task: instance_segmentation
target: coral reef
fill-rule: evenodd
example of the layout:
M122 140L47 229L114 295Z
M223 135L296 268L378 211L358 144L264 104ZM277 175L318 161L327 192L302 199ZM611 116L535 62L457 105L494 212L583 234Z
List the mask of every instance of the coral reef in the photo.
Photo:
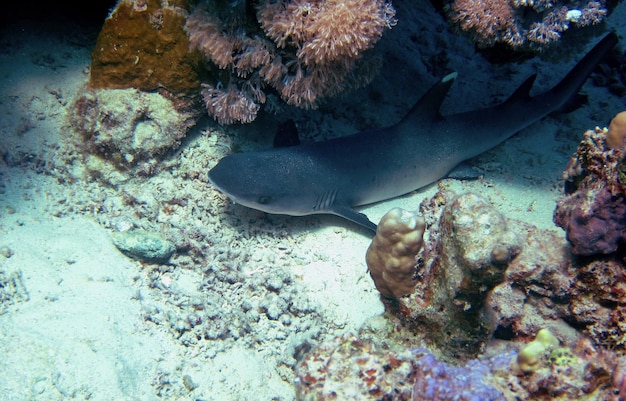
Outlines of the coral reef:
M471 311L475 312L480 309L486 293L504 279L504 272L511 260L521 252L522 244L517 234L510 229L504 216L496 210L483 198L475 194L467 193L454 198L444 209L440 222L441 231L440 246L438 253L437 269L444 275L448 290L458 311L463 314Z
M568 247L556 233L517 222L518 230L527 233L524 250L509 264L504 282L495 287L487 299L487 306L492 311L496 326L495 337L508 340L519 338L531 338L539 328L548 329L564 342L572 344L580 340L582 333L592 340L595 345L612 349L623 349L626 339L626 327L623 323L623 317L626 310L626 283L623 261L603 257L595 260L573 258Z
M513 390L513 394L507 394L509 399L542 400L563 400L586 399L613 400L614 391L611 385L611 375L616 366L614 355L592 347L582 339L572 344L565 344L559 347L559 340L547 330L543 329L537 333L537 338L521 348L512 366L513 374L498 384L506 382L508 387ZM514 368L522 368L523 374L516 372ZM507 376L502 376L497 378L501 380ZM532 361L532 365L525 364Z
M484 381L490 370L489 364L471 360L466 367L455 367L439 361L428 350L421 348L413 349L391 346L382 346L371 340L350 336L330 341L317 348L298 364L297 400L324 400L328 399L349 400L442 400L504 400L502 393ZM508 363L508 358L498 358L497 363L505 367Z
M509 227L506 219L485 200L476 194L467 193L448 199L437 223L430 227L429 241L422 259L423 268L417 273L417 291L407 299L401 314L405 325L413 332L423 334L428 342L436 346L448 355L475 355L490 336L494 328L489 312L484 309L486 297L491 289L504 280L506 268L522 248L522 243L518 237ZM431 328L427 333L422 330L424 324Z
M93 89L118 89L135 88L149 92L163 87L175 95L196 93L200 86L199 65L201 61L200 55L188 52L189 42L183 27L189 8L187 0L178 0L163 2L159 0L121 0L106 20L91 54L92 60L90 71L90 84Z
M626 286L626 279L623 262L601 259L571 264L570 272L575 272L571 287L567 289L565 303L561 300L554 308L560 317L585 333L597 344L613 349L619 349L623 350L626 345ZM554 287L554 282L548 284Z
M540 329L547 329L564 342L570 344L580 342L582 333L597 346L610 349L622 349L626 343L626 326L623 322L626 309L626 283L623 262L604 258L597 260L585 260L572 259L571 254L561 238L552 231L542 230L517 222L518 230L527 232L524 250L509 264L504 282L495 287L487 298L487 306L496 325L494 337L507 340L530 338Z
M563 174L566 196L559 200L554 215L554 222L566 231L567 239L572 245L572 251L578 255L612 254L624 249L626 242L626 148L618 145L623 142L624 134L622 120L624 115L620 113L612 122L612 130L598 128L585 132L582 141Z
M68 130L75 134L78 149L83 149L88 171L91 175L101 177L106 176L118 183L130 178L125 172L129 170L136 174L144 176L153 175L157 168L158 157L179 146L181 140L196 122L198 112L188 100L170 98L167 94L142 92L136 89L103 89L99 90L83 90L77 96L68 114Z
M197 93L200 88L201 55L189 51L189 42L184 26L189 10L188 0L161 1L157 0L120 0L105 22L91 54L89 85L78 93L68 115L68 129L76 134L78 148L83 150L88 172L91 177L107 177L106 181L115 184L128 180L128 171L143 176L155 174L160 156L177 147L201 114Z
M539 230L532 226L520 222L510 221L517 231L525 233L524 249L511 263L507 269L504 282L496 286L487 297L487 306L491 312L496 326L494 337L509 340L516 338L532 338L539 329L547 329L560 338L572 343L577 337L577 332L558 319L570 312L560 315L555 309L565 304L570 298L569 293L576 280L577 270L568 263L569 254L562 238L552 231Z
M297 366L297 400L411 400L415 401L490 400L549 400L598 399L615 400L611 381L616 381L615 387L619 388L624 380L616 362L610 355L597 351L592 347L557 348L542 356L531 374L517 373L514 368L518 357L515 351L496 346L497 351L487 356L461 363L457 366L443 362L425 348L407 348L397 344L390 343L368 333L361 333L361 337L350 336L329 341L312 350ZM615 368L619 372L612 377L611 373Z
M416 213L394 208L385 214L378 225L376 234L366 253L366 260L369 272L378 290L385 298L397 298L410 294L414 289L416 284L414 277L417 272L416 263L417 255L423 244L423 236L425 228L425 220Z
M563 33L571 27L583 27L600 23L607 14L606 4L604 0L554 2L542 0L534 1L530 0L452 0L446 4L449 19L463 31L467 31L480 46L492 46L497 43L504 43L514 48L535 49L540 49L560 39Z
M346 1L330 0L261 0L257 6L256 13L251 12L243 0L232 5L220 0L206 0L194 8L185 25L192 48L197 49L213 66L212 81L203 85L202 95L209 114L222 124L253 121L270 92L275 91L286 103L304 108L316 107L320 100L351 88L361 87L370 81L377 69L376 64L367 52L378 40L384 31L395 24L393 7L383 0Z
M599 399L616 401L626 390L626 364L622 358L626 336L626 283L623 262L604 259L584 262L572 257L564 240L553 231L541 230L523 222L506 219L476 194L457 195L443 190L421 204L420 211L428 228L424 234L423 249L413 276L405 275L406 285L417 286L408 298L386 299L387 313L378 320L364 326L357 335L326 342L311 350L298 365L298 400L340 399L460 400L548 400Z

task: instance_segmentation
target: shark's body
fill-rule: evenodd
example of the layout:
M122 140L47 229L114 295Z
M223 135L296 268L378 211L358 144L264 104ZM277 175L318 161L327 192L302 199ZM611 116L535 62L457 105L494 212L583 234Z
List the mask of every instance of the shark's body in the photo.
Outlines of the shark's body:
M210 182L238 204L270 213L298 216L322 213L338 215L375 231L377 226L351 207L389 199L425 186L444 177L460 163L494 147L524 128L565 106L578 91L598 62L617 42L616 35L611 33L603 39L551 90L531 98L529 94L535 75L525 81L508 100L494 107L442 117L439 108L456 76L456 72L447 76L429 90L398 124L382 129L367 131L328 141L270 150L230 155L222 159L209 173Z

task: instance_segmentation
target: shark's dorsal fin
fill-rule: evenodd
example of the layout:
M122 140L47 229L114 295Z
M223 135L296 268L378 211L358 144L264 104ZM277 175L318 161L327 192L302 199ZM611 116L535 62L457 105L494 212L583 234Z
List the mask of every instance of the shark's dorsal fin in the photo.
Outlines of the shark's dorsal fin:
M443 102L451 86L457 77L457 72L453 72L444 77L427 91L400 122L400 125L416 125L423 121L434 121L441 118L440 109Z
M537 75L536 73L526 79L515 91L506 101L519 100L528 100L531 98L530 91L536 79Z

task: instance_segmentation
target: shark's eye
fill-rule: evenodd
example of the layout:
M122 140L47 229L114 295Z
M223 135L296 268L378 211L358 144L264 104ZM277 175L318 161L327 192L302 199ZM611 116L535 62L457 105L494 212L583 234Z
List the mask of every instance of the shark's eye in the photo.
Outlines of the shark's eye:
M271 197L269 196L260 196L257 202L260 204L267 204L271 201Z

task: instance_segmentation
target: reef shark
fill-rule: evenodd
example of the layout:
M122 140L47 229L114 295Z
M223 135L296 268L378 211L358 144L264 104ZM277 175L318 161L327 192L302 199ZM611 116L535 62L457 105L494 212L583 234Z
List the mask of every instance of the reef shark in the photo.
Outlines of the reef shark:
M270 213L297 216L316 214L335 214L374 231L378 226L352 208L400 196L430 184L446 176L459 164L494 147L524 128L553 112L565 108L578 92L596 65L617 42L617 35L609 33L555 86L547 92L531 97L529 93L537 74L529 78L504 102L492 107L445 116L440 115L440 107L458 73L450 73L428 90L399 123L385 128L370 130L326 141L226 156L209 172L209 181L220 191L240 205Z

